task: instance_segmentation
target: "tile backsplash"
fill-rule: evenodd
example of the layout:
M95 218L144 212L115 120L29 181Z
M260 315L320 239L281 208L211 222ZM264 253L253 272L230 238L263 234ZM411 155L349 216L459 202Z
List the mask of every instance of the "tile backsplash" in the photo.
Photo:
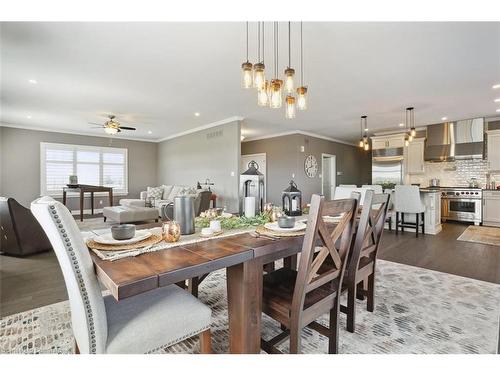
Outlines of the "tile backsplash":
M480 187L485 187L486 183L487 164L487 160L457 160L453 162L425 162L425 174L409 176L410 183L418 183L423 187L427 187L429 184L429 180L433 178L439 178L441 186L468 186L468 182L472 177L476 178Z

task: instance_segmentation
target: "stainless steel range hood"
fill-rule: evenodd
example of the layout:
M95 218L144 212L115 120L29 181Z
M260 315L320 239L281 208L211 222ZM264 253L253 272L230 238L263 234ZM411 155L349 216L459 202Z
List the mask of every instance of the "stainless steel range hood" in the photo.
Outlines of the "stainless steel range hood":
M475 119L463 120L432 125L427 126L427 136L424 157L425 161L433 161L437 162L448 161L452 161L458 159L480 159L484 157L484 118L477 118Z

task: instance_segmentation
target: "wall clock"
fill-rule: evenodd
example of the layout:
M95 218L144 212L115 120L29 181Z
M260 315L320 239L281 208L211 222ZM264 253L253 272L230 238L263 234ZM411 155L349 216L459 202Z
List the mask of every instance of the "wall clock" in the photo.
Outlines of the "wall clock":
M318 171L318 164L316 159L314 155L310 155L306 157L304 164L304 170L307 177L312 178L316 177L316 175Z

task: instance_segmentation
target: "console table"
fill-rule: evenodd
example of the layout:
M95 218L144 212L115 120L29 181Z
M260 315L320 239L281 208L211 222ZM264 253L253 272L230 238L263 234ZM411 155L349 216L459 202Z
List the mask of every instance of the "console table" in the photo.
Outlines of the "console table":
M91 203L91 214L94 215L94 193L99 192L108 192L109 196L109 206L113 206L113 188L109 187L89 185L83 185L81 184L76 187L63 187L63 204L66 205L67 195L68 192L75 192L79 193L80 215L80 221L83 221L84 199L84 193L90 193Z

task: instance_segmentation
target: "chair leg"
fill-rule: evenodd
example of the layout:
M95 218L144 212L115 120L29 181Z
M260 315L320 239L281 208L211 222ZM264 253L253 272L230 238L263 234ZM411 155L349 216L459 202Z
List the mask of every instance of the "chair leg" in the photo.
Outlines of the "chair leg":
M401 232L404 233L404 229L405 221L404 214L402 211L401 216Z
M415 225L416 224L415 228L416 238L418 238L419 228L419 216L421 216L417 213L415 217L416 219Z
M291 327L290 328L290 354L299 354L300 352L300 331L301 331L298 325L292 323Z
M389 217L389 222L388 220L389 227L389 231L392 231L392 217Z
M364 289L366 289L366 287L364 287L364 282L361 282L357 284L356 291L356 298L359 300L363 300L365 299L364 294Z
M103 220L104 218L104 222L106 222L107 219L104 215Z
M399 212L396 212L396 234L398 234L399 218Z
M75 339L74 344L74 354L80 354L80 351L77 343Z
M355 329L355 307L356 291L357 285L352 285L354 286L349 286L347 300L348 298L347 305L347 331L354 333ZM331 315L333 310L333 308L330 313Z
M329 354L338 354L338 338L339 334L338 323L338 319L340 304L340 299L338 296L335 300L334 307L330 311L330 315L329 328L330 332L329 341Z
M210 354L212 353L211 340L211 333L210 329L207 329L199 334L200 340L200 353L203 354Z
M374 311L375 302L374 300L375 280L375 275L373 272L368 278L367 299L367 311L372 312Z
M421 213L422 217L422 234L425 235L425 213L423 212Z

